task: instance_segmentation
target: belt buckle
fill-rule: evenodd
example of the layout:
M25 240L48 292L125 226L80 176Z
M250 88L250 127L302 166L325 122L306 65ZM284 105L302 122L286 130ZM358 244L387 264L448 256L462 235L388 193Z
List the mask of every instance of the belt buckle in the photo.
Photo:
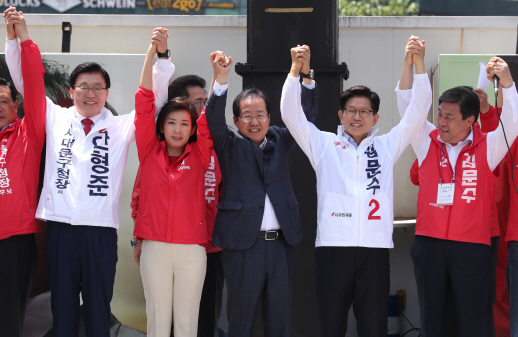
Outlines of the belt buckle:
M265 234L265 240L271 241L269 240L274 240L278 239L278 233L279 235L278 231L272 230L274 231L266 231ZM268 238L268 233L274 233L276 234L274 238Z

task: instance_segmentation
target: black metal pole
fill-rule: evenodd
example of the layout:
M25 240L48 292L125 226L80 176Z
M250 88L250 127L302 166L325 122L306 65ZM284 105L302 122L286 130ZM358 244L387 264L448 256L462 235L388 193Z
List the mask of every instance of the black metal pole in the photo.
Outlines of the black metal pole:
M70 48L72 29L72 24L69 22L62 22L62 33L63 31L62 40L62 52L64 53L68 53L70 52Z

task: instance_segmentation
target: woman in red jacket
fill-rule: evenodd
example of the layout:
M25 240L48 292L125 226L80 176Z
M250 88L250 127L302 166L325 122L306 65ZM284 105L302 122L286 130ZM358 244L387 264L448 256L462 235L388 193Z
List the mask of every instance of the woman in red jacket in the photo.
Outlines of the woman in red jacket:
M194 107L180 97L167 103L160 112L155 125L154 114L155 110L152 77L152 63L154 54L167 52L167 30L158 27L153 33L152 42L147 53L138 90L135 99L136 114L135 119L137 148L141 167L141 191L140 202L134 234L142 243L140 260L141 272L146 302L148 336L169 336L172 316L174 320L174 336L179 337L196 337L197 331L199 306L206 267L206 255L204 246L211 240L205 219L204 175L210 163L213 144L204 114L196 121L197 114Z

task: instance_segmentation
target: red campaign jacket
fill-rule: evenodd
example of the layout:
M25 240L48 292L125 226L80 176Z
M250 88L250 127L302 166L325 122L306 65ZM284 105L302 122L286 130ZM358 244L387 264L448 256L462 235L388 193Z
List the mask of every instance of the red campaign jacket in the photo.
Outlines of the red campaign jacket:
M212 229L213 229L217 212L217 206L221 192L221 180L222 178L218 158L213 150L211 157L211 162L204 178L206 210L206 221L212 238ZM132 219L137 219L140 195L140 190L141 170L139 166L132 194L132 200L130 205L132 210L131 215ZM222 250L221 248L212 246L211 242L208 242L206 248L206 253L214 253Z
M16 235L30 234L40 231L39 223L35 218L41 154L45 138L45 132L46 102L45 93L34 89L43 87L43 75L45 71L42 64L39 48L30 40L21 43L21 59L28 58L32 60L39 59L36 63L38 71L27 72L22 69L22 73L25 85L25 98L24 107L25 117L21 120L17 120L5 130L0 133L0 211L2 218L0 222L0 240Z
M512 179L511 170L514 170L514 183L518 185L518 144L516 140L515 141L510 148L513 160L513 164L511 167L511 158L508 153L505 158L509 169L510 200L508 223L507 224L506 242L511 241L518 241L518 195L514 188ZM495 107L491 106L488 113L481 115L481 119L483 130L487 130L487 132L495 130L498 126L499 122Z
M426 157L419 168L419 177L420 187L418 196L416 234L436 238L456 241L478 243L490 245L492 221L492 200L493 196L489 193L494 185L494 178L487 162L487 151L486 134L482 133L477 123L473 124L473 142L462 149L459 155L456 165L454 205L437 205L438 186L441 173L441 147L443 160L442 169L443 183L448 183L452 181L453 173L446 148L437 138L439 129L432 131L429 136L432 140Z
M165 141L161 142L156 138L154 112L155 108L153 92L140 87L135 97L136 114L135 119L137 148L141 167L141 178L140 197L136 224L133 235L146 239L171 243L186 244L199 244L205 246L211 239L212 228L206 225L204 176L210 164L213 145L204 112L198 120L197 141L187 145L182 155L175 162L170 163Z

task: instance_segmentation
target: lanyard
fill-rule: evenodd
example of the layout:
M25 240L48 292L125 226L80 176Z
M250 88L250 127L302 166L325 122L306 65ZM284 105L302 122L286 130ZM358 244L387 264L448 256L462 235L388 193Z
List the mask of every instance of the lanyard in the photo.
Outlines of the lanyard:
M444 143L442 143L441 150L441 156L440 165L441 171L440 180L440 184L442 184L443 172L443 155ZM453 175L451 183L454 183L455 179L455 172L453 172Z

